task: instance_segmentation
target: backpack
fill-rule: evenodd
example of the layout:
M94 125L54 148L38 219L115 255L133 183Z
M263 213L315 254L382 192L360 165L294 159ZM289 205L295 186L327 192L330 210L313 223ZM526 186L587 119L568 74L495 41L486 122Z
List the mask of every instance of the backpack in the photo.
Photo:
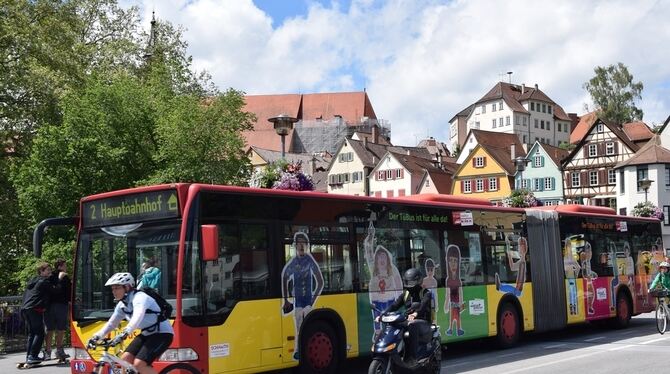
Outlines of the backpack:
M170 318L172 314L173 309L172 305L168 302L160 295L156 289L147 287L140 289L136 292L143 292L147 295L155 300L161 310L157 311L147 309L146 313L157 314L157 323L144 329L145 330L152 329L162 322Z

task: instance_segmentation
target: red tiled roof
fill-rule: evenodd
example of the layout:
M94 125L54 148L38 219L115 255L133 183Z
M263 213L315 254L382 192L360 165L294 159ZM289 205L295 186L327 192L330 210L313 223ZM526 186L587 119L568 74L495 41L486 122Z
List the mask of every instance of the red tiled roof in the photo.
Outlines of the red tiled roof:
M634 122L626 123L622 125L623 129L626 134L631 140L635 142L646 141L652 138L654 134L648 126L647 124L641 121L636 121Z
M532 100L541 101L552 104L554 109L553 113L554 117L561 120L570 121L570 117L565 112L561 106L557 104L538 88L521 86L503 82L498 82L493 88L478 101L474 105L498 99L503 99L508 106L517 112L528 113L521 103L525 101Z
M578 123L570 135L570 143L573 144L579 143L587 134L593 124L598 118L596 112L591 112L579 117L579 121Z
M245 104L243 111L254 113L257 119L254 125L254 130L242 132L248 147L253 146L271 150L281 151L281 140L268 119L281 114L286 114L299 120L311 121L320 118L324 121L329 121L337 115L341 116L345 123L360 123L362 117L377 120L376 116L366 92L345 92L339 93L291 94L267 95L245 95ZM293 130L286 137L286 150L291 149Z

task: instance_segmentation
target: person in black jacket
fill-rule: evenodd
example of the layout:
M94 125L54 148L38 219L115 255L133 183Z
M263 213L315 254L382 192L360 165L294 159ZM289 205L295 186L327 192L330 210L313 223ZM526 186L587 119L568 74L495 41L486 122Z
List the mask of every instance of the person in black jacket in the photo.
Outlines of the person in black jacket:
M432 294L429 290L422 287L422 275L419 269L411 268L404 273L403 278L405 290L384 312L385 313L397 310L404 306L408 313L407 316L409 322L408 327L409 337L407 347L407 357L404 358L408 364L413 364L417 359L416 354L420 337L425 336L430 334L430 324L432 320Z
M64 335L68 322L68 311L70 299L71 284L70 279L67 274L67 265L64 259L58 259L55 263L55 269L50 278L51 283L55 286L55 291L50 298L50 304L46 312L44 321L46 325L46 339L43 352L43 359L50 359L51 355L52 339L55 332L56 352L56 357L61 360L65 360L68 356L64 351L63 344Z
M28 281L23 297L23 301L21 313L29 329L29 334L26 346L27 355L26 360L26 364L36 364L42 361L38 356L44 339L45 329L43 318L44 313L49 303L49 296L55 289L49 278L52 273L52 269L48 263L44 262L40 262L36 264L37 275Z

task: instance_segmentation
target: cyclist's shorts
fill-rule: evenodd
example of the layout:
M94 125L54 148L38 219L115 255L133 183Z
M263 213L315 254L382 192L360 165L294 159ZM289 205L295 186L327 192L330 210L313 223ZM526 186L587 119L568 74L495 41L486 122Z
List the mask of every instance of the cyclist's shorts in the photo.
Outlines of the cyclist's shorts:
M169 333L154 333L156 334L144 335L140 334L135 338L125 350L127 352L133 354L136 358L146 362L150 366L161 354L167 350L173 339L173 334Z
M66 330L68 321L68 304L60 303L52 303L49 307L44 316L44 320L46 327L47 331L62 331Z

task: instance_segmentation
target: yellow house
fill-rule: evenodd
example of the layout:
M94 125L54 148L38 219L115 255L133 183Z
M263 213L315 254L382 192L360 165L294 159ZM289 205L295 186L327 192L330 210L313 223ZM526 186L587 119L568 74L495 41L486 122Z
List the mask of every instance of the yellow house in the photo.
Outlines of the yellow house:
M465 159L454 174L452 188L452 195L475 197L489 200L494 204L500 203L502 199L510 195L514 187L514 176L517 171L513 159L518 156L525 157L525 152L520 143L506 146L494 146L483 144L478 144Z

